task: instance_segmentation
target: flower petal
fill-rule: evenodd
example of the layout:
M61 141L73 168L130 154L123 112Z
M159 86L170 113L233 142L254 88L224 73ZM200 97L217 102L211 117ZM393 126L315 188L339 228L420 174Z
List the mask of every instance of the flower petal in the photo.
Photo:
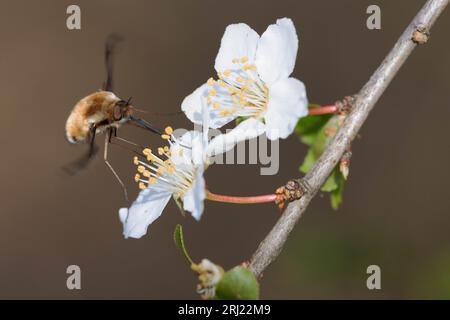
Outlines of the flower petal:
M201 124L203 119L202 112L202 100L206 94L208 85L205 83L184 99L182 103L181 108L190 121L196 124Z
M190 165L192 162L192 147L195 136L201 134L197 131L192 130L184 133L181 137L176 139L176 142L171 145L170 150L170 158L171 162L175 165Z
M185 133L172 144L170 148L170 159L173 164L178 166L181 165L203 165L204 163L205 151L207 143L207 136L205 137L204 133L196 130L192 130ZM206 134L208 132L206 129Z
M196 176L192 185L190 189L186 193L183 199L183 206L184 210L191 212L192 215L197 221L200 220L204 207L204 200L206 196L205 193L205 181L203 177L204 170L203 167L199 167L196 172Z
M286 138L293 132L298 121L302 117L306 116L308 113L308 104L305 87L302 82L294 78L287 78L276 82L276 83L269 88L270 96L266 112L264 116L266 127L266 135L271 140L275 140L279 138Z
M261 121L254 118L250 118L243 121L237 126L229 132L225 134L220 135L211 140L206 151L208 158L219 154L224 153L232 149L238 143L245 140L254 138L264 133L265 129L265 125Z
M203 125L205 119L203 113L203 105L207 103L203 100L206 98L209 88L209 85L205 83L200 87L196 89L193 93L188 96L183 100L181 108L190 121L194 123L194 124ZM221 115L219 111L215 109L210 105L205 106L208 113L208 124L209 128L215 129L220 128L231 121L237 118L233 115L225 117ZM227 94L223 88L218 88L218 94Z
M259 35L247 25L243 23L229 25L228 27L227 27L221 41L221 45L215 61L215 68L217 72L222 72L228 69L236 68L236 64L233 64L232 59L246 57L248 58L248 63L253 63L257 46L258 45Z
M119 216L124 228L123 234L125 238L140 238L146 234L148 226L160 216L171 197L171 193L166 191L154 190L150 187L141 191L137 199L133 203L130 208L121 208L119 211Z
M276 24L270 25L260 38L256 55L255 61L259 75L264 82L269 85L273 83L279 79L286 78L292 73L295 65L298 47L298 39L294 24L291 19L284 18L282 19L278 19Z

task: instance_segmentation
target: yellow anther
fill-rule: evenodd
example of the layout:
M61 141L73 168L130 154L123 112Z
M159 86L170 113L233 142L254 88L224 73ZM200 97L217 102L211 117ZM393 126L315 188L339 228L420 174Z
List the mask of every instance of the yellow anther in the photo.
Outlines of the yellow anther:
M147 156L147 160L150 162L152 162L156 160L156 157L152 154L151 154Z
M220 87L225 88L227 86L225 82L222 80L220 80L216 83L218 83Z
M167 135L171 135L173 132L173 128L169 126L165 128L165 132Z
M145 170L145 167L141 165L140 164L137 168L137 171L142 174Z
M215 96L217 92L216 91L216 90L212 88L209 92L210 97L211 96Z
M156 172L157 175L160 176L162 175L166 172L166 168L164 167L159 167Z
M143 172L143 176L149 178L151 175L150 171L146 170Z
M143 149L143 154L147 156L151 154L152 153L151 149L147 148Z
M158 153L159 155L163 155L164 153L164 149L162 147L158 147Z
M164 150L165 152L169 152L169 147L168 146L164 146Z
M175 171L175 167L174 166L170 166L167 168L170 173L174 173Z
M136 174L134 178L135 182L139 182L141 177L140 176L139 174Z
M141 182L139 184L139 189L143 190L147 188L146 187L145 183Z
M216 101L213 105L214 110L215 109L219 109L220 107L219 103L217 102Z
M224 71L223 74L225 77L229 77L231 75L231 71L227 69L227 70Z
M215 82L215 81L212 77L208 79L207 84L211 86L214 86Z
M148 183L150 184L152 184L156 183L157 179L154 177L150 177Z
M243 66L243 69L246 70L256 70L256 65L252 64L247 64Z
M207 98L207 103L210 104L211 104L211 98L209 95Z
M162 134L164 135L161 135L161 138L165 140L170 140L171 136L166 134Z
M236 80L238 82L243 82L244 80L243 81L242 77L237 77Z
M244 56L245 57L241 57L240 62L243 63L247 63L248 61L248 57Z
M138 157L136 155L133 159L133 163L136 165L140 164L139 163Z

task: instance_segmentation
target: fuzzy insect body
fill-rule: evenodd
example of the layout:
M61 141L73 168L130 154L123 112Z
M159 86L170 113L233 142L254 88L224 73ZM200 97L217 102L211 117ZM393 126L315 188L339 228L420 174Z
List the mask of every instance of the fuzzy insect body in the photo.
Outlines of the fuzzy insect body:
M117 97L114 93L107 91L98 91L87 96L80 100L74 107L66 122L66 134L67 140L71 143L76 143L85 142L91 134L91 130L95 127L95 134L104 133L109 128L117 128L128 120L132 113L132 107L125 101Z

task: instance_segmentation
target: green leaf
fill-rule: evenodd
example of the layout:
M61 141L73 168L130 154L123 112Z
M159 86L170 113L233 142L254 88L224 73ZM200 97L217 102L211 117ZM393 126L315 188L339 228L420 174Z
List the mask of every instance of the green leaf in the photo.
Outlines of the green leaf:
M331 117L331 115L319 115L315 116L309 116L301 118L298 122L295 129L295 133L299 136L302 142L308 145L312 145L314 142L316 137L320 130L321 130Z
M298 123L295 131L300 137L301 141L310 147L299 169L301 172L305 173L309 172L314 164L322 154L327 145L334 136L332 133L337 132L341 122L340 116L320 115L322 116L310 116L302 118ZM330 193L330 199L332 208L336 210L342 202L343 196L343 187L345 179L337 166L332 172L321 188L322 191Z
M301 172L306 173L309 171L314 164L316 162L317 158L314 153L314 151L310 148L307 153L303 162L299 169Z
M174 239L175 243L180 250L184 255L188 262L189 262L192 266L193 262L188 253L185 246L183 235L183 230L181 225L179 224L177 224L175 228L174 235Z
M255 276L249 269L242 266L237 266L232 269L224 273L216 288L216 298L220 300L259 300L259 284Z
M321 191L327 192L331 192L335 190L339 187L338 182L336 175L336 169L334 169L328 178L322 186L321 189Z
M338 187L330 193L330 195L331 205L334 210L337 210L340 205L343 201L343 192L345 180L342 174L337 168L335 170L336 174L339 178L338 179Z

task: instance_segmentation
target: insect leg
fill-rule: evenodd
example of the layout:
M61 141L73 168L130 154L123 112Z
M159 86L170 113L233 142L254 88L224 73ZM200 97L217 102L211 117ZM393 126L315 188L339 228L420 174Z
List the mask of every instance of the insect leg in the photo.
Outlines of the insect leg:
M120 144L114 141L116 140L116 139L120 141L121 140L122 140L121 138L117 139L117 138L114 138L115 140L111 140L111 145L114 145L124 149L128 151L130 151L138 156L145 158L146 156L142 153L124 145Z
M96 126L92 126L92 127L90 130L90 138L88 155L88 159L90 159L97 153L98 149L98 148L95 144L96 128L97 130Z
M124 184L108 160L108 147L110 143L110 138L112 134L112 130L108 129L105 136L104 156L104 161L114 175L118 182L121 186L123 190L126 202L129 202L127 190Z
M96 130L96 126L92 126L90 130L89 137L89 149L86 155L83 156L83 157L76 161L64 167L63 166L63 170L67 172L70 175L74 175L86 167L90 161L96 154L98 152L98 148L95 144Z
M115 140L121 141L134 146L140 148L141 150L145 149L145 147L134 142L128 140L121 137L116 136L112 138Z

